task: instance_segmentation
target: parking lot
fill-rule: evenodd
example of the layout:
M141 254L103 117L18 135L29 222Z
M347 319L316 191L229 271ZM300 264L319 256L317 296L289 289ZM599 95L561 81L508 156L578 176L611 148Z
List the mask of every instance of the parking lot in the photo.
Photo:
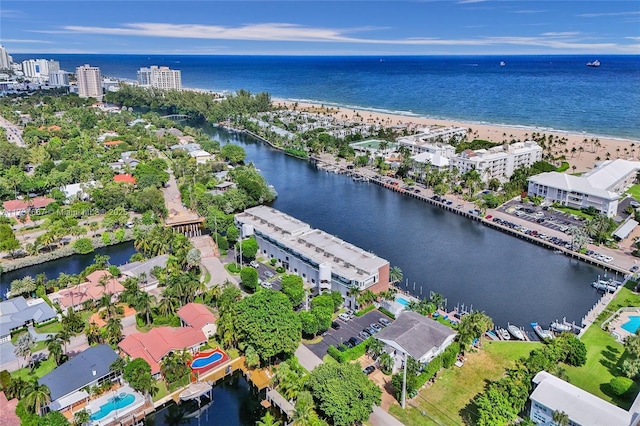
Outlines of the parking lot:
M361 317L354 317L347 321L338 318L335 320L340 326L339 331L331 328L324 334L323 340L315 344L305 344L305 346L313 352L317 356L322 359L327 352L329 346L332 345L336 347L347 341L352 337L358 337L358 334L366 327L373 323L377 323L380 318L390 318L376 310L372 310Z

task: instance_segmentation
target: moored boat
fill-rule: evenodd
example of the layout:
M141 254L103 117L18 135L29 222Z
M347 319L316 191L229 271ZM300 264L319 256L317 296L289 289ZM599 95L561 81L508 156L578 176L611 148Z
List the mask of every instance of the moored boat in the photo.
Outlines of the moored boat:
M541 327L538 323L532 321L531 325L537 335L543 340L549 339L553 339L555 337L554 336L551 330L546 330Z
M507 328L509 333L519 340L525 340L525 337L523 332L517 326L509 324Z
M551 323L550 328L552 331L559 332L566 332L571 331L571 326L562 323L557 321Z
M599 60L596 59L596 60L587 63L587 67L599 67L601 65Z
M508 331L504 329L497 329L498 336L504 340L510 340L510 335Z

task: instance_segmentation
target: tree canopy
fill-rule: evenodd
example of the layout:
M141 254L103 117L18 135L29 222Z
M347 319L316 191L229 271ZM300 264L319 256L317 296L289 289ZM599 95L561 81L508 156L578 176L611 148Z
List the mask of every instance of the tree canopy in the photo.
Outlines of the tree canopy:
M281 280L281 284L282 292L288 296L294 307L299 305L304 301L305 292L302 278L300 276L293 274L285 274Z

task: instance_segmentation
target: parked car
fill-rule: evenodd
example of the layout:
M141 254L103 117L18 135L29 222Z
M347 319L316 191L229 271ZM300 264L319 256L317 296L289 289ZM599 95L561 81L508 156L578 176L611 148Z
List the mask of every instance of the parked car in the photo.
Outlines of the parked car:
M377 331L376 329L372 327L368 327L364 329L372 336L376 333L377 333L378 329Z
M351 337L348 341L354 345L352 346L356 346L361 343L362 343L362 340L357 337Z
M341 319L346 322L347 321L351 319L346 313L341 313L337 316Z
M256 261L254 260L250 262L250 266L257 269L259 267L259 263Z
M366 329L363 329L361 333L365 334L368 337L373 336L374 333L369 332L368 328L364 328Z
M370 336L369 334L364 331L361 331L358 336L362 339L365 340L369 338Z
M334 330L339 330L341 328L340 324L336 321L333 321L331 324L331 328L336 329Z
M383 326L387 326L391 324L391 321L386 318L381 318L378 320Z
M264 275L268 278L272 278L274 276L273 272L269 271L265 271Z
M273 284L267 281L262 281L258 283L264 288L271 289Z
M629 269L631 270L629 271L634 272L638 271L639 267L638 265L635 265Z
M369 365L363 369L363 372L368 375L374 372L375 370L375 366L373 365Z
M372 323L371 325L370 323L370 327L376 330L377 331L378 331L382 330L382 326L380 324L376 323Z

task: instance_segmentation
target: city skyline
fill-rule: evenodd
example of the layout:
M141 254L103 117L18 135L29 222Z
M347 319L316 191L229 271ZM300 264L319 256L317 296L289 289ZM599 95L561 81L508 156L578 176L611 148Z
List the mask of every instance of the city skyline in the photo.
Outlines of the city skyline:
M221 2L200 1L180 3L180 7L165 1L138 1L132 2L108 1L92 3L91 10L80 6L79 2L67 1L22 2L4 1L0 16L2 23L0 42L12 53L85 53L178 54L351 55L531 54L640 54L640 6L630 1L552 2L471 0L410 2L406 1L316 1L286 2L257 1Z

